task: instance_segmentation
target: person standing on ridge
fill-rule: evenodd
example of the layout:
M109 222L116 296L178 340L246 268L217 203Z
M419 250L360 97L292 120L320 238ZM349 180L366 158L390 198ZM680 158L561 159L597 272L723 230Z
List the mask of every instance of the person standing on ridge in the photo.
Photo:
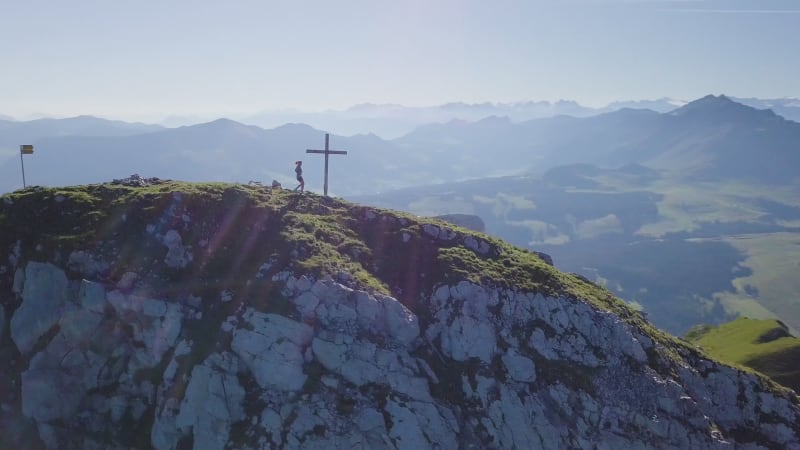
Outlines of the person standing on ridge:
M304 180L302 174L302 161L297 161L295 163L296 165L295 170L296 174L296 178L299 183L299 185L293 190L296 191L299 189L301 193L304 192Z

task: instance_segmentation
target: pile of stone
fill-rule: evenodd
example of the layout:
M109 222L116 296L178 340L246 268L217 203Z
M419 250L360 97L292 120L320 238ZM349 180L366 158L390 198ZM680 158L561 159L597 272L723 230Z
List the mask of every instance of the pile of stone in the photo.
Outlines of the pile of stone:
M282 189L282 187L281 183L276 180L273 179L272 183L271 184L271 189ZM255 186L264 187L264 184L260 181L250 180L247 185Z
M156 177L144 178L138 174L134 174L129 177L122 179L115 179L111 182L114 184L119 184L127 186L138 187L142 187L161 183L164 181Z

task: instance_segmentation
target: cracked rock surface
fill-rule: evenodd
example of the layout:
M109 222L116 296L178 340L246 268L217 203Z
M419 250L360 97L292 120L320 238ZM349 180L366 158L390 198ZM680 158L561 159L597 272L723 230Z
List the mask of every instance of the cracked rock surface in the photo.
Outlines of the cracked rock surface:
M469 281L440 284L412 309L392 297L354 289L330 280L288 273L274 275L283 303L261 307L231 300L224 308L191 296L168 298L130 292L114 283L79 278L53 263L30 262L16 269L12 295L19 296L19 307L0 316L9 326L1 345L19 356L7 390L2 395L4 423L24 424L42 447L53 449L114 448L197 449L268 448L458 449L465 448L544 448L548 449L691 448L800 448L800 408L795 394L776 389L759 377L715 362L685 349L668 349L617 316L575 299L486 286ZM443 230L431 228L425 232L442 238ZM484 243L475 241L475 251L480 253Z

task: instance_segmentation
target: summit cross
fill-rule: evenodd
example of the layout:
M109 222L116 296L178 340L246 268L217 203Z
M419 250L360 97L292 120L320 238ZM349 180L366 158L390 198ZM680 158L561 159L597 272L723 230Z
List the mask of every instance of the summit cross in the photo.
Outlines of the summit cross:
M329 147L329 135L327 132L325 135L325 150L311 149L307 149L306 153L325 154L324 179L324 195L327 196L328 194L328 176L329 154L338 154L347 155L347 151L337 150L331 150Z

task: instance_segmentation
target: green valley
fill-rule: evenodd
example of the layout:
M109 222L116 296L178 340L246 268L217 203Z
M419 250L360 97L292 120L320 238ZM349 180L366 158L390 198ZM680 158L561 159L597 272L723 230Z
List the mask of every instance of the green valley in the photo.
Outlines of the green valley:
M636 307L644 310L655 324L680 335L697 323L722 323L740 316L782 319L792 331L800 330L800 292L797 277L800 255L800 184L769 185L741 180L710 180L631 165L614 170L585 165L557 167L543 175L484 179L409 189L356 199L424 215L455 213L475 214L484 220L487 232L521 246L550 254L560 269L577 273L604 285Z

